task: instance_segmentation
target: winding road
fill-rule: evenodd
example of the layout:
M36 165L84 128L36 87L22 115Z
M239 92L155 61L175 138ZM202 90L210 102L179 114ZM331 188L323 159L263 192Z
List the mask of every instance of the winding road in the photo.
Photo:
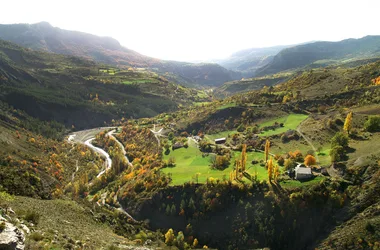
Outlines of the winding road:
M116 132L115 127L102 127L100 128L90 129L88 130L78 131L68 136L68 143L79 143L83 144L87 146L91 149L99 154L106 159L106 164L105 169L100 172L97 176L98 179L101 176L112 167L112 160L110 156L106 151L101 148L94 146L91 142L95 139L95 135L106 130L113 129L106 134L114 140L120 147L127 163L131 167L133 167L126 155L126 151L124 146L113 134ZM136 223L140 223L136 220L119 204L121 206L118 208L111 207L121 212L127 216L131 220ZM102 197L102 202L104 206L105 200L106 193L103 193L101 197ZM76 171L78 171L78 165L77 163ZM72 178L74 178L75 174L74 172ZM118 199L117 198L116 194L114 198Z

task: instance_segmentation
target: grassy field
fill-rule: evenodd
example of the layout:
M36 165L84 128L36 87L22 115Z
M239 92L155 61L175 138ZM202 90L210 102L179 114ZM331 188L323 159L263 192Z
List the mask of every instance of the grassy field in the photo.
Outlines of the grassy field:
M223 170L214 170L210 168L210 156L202 157L202 155L194 141L190 140L188 149L183 148L171 151L169 155L164 155L164 160L168 160L170 157L174 157L176 161L176 166L171 168L164 168L162 171L167 174L171 173L172 177L172 181L171 185L180 185L186 182L194 181L195 174L199 173L198 179L199 183L205 183L207 179L211 177L220 179L229 178L229 173L233 170L234 162L242 154L239 152L233 152L229 167ZM266 169L258 164L252 166L251 162L253 159L258 160L263 159L263 154L258 152L247 152L247 172L253 175L257 172L258 179L263 180L267 180L267 173Z
M209 134L205 135L206 139L210 140L210 141L214 142L214 140L220 138L224 138L222 137L226 138L230 135L232 135L238 132L235 130L226 130L228 131L224 131L217 133L213 134Z
M236 107L237 106L236 103L228 103L226 104L225 104L217 108L219 110L220 110L232 107Z
M307 115L299 114L290 114L290 115L274 119L261 123L259 127L262 128L268 126L272 126L275 122L284 124L284 126L276 129L275 130L271 130L265 131L260 134L260 136L269 136L279 134L285 132L289 130L295 130L299 124L303 121L308 117Z
M321 176L318 176L313 179L305 182L301 182L297 180L288 180L280 182L281 187L286 188L297 188L303 186L311 186L317 184L322 181L325 177Z
M202 152L200 152L196 145L194 141L190 140L188 149L182 148L172 151L171 151L169 155L164 155L164 160L174 157L176 161L176 166L172 168L164 168L162 171L167 174L171 172L173 181L172 181L171 185L180 185L186 182L194 181L193 177L196 173L200 173L199 178L199 183L205 183L208 177L223 179L224 174L228 178L229 174L232 170L232 165L222 171L216 170L212 170L209 165L210 165L210 156L202 157Z

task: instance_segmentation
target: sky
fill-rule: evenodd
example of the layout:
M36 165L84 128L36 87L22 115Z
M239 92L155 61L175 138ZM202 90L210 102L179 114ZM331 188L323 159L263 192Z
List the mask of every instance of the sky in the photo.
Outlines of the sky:
M101 36L109 36L118 40L122 45L145 55L162 59L185 61L204 61L225 58L237 51L248 48L295 44L310 41L324 40L329 41L336 41L348 38L358 38L368 35L380 35L378 13L380 6L380 0L362 0L358 1L348 0L233 0L145 0L123 1L109 0L105 1L89 0L1 0L0 24L21 23L34 23L45 21L56 27L64 29L80 31Z

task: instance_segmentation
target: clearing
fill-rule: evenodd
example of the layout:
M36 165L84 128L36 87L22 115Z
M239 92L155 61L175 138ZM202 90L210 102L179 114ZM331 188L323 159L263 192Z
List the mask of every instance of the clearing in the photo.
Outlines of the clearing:
M283 127L280 127L274 130L271 130L265 131L259 134L261 136L268 136L280 134L289 130L295 130L301 122L308 118L308 115L300 114L291 114L289 115L274 119L262 123L261 122L259 127L261 128L274 125L276 122L279 123L283 123Z

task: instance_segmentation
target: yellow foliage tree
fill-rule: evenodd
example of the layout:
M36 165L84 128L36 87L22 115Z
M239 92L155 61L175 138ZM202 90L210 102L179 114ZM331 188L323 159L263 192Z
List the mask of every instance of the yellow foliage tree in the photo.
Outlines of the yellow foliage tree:
M198 243L199 243L197 239L198 238L195 238L192 245L194 248L197 247Z
M267 162L269 157L270 142L267 138L265 146L265 162Z
M165 235L165 244L169 245L170 247L173 244L175 236L174 233L173 229L170 228Z
M316 163L316 159L315 157L311 155L307 155L304 160L304 164L307 166L315 165Z
M268 179L270 183L273 178L273 161L272 157L271 157L268 162L267 164L268 172Z
M276 164L274 168L274 181L277 182L280 172L279 170L279 166Z
M343 129L349 134L350 131L352 127L352 119L353 113L351 112L349 112L346 117Z

